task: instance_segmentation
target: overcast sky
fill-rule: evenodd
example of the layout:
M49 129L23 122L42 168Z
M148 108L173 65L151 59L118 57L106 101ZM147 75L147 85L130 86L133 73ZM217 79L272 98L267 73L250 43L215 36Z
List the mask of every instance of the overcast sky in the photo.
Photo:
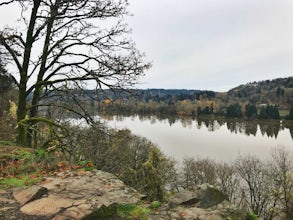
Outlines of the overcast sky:
M135 14L127 20L133 31L132 38L136 42L137 48L144 52L153 65L142 80L143 84L138 87L142 88L173 88L206 89L218 91L226 91L236 86L250 82L275 78L293 76L293 0L287 0L156 0L130 0L129 11Z
M130 0L129 10L134 16L128 17L126 21L132 29L131 37L136 43L137 48L146 54L148 60L152 62L153 66L141 80L141 84L136 87L141 88L169 88L204 89L218 91L226 91L236 86L250 82L283 77L293 76L293 0ZM7 7L0 10L0 26L4 24L8 25L14 22L15 11L9 11Z

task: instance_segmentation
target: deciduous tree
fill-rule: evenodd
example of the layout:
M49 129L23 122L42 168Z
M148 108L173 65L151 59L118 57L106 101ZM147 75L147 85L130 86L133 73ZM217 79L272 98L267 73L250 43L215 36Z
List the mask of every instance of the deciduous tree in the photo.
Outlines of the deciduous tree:
M20 9L19 20L23 28L7 27L0 31L0 50L4 52L6 58L15 67L13 75L19 91L17 116L18 126L18 143L25 145L31 145L34 125L40 121L46 121L39 117L39 106L46 106L62 107L70 111L68 106L54 104L43 100L53 94L52 91L63 91L69 88L82 88L91 85L101 88L108 87L113 88L131 86L137 82L137 80L150 65L143 62L143 55L135 49L133 42L127 36L129 30L128 26L124 23L123 18L128 15L127 8L128 0L5 0L0 3L1 7L9 8L18 5Z

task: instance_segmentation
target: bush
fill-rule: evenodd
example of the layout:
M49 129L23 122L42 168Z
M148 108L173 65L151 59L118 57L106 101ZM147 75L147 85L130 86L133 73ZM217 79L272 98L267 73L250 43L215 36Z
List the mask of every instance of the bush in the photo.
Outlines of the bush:
M141 193L147 195L149 201L158 200L163 200L165 196L165 185L171 186L173 180L177 174L175 170L175 162L168 158L155 146L148 139L133 135L128 129L117 130L102 128L87 128L69 127L69 135L58 143L63 143L57 149L62 147L64 154L70 156L70 161L84 166L90 160L96 168L114 174L128 185L133 187Z
M247 213L247 217L246 220L260 220L260 218L255 214L251 211Z

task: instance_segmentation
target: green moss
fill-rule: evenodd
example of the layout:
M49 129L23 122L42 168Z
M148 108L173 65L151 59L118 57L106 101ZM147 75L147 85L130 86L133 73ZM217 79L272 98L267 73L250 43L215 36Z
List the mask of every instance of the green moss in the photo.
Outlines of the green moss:
M83 220L98 220L96 219L103 220L109 220L114 219L116 220L123 219L119 217L117 213L117 205L115 204L113 204L109 206L102 205L99 210L95 212L94 212L82 219Z
M138 205L123 204L117 206L117 212L119 216L123 219L132 220L147 220L148 215L151 211L151 210L142 206Z

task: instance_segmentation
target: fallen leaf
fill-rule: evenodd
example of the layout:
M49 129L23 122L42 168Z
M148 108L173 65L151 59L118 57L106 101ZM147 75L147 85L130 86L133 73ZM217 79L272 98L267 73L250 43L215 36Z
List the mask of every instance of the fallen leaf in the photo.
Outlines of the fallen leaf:
M108 184L104 186L106 189L110 189L112 187L110 186L112 185Z
M181 217L185 217L186 215L186 213L181 213L180 215Z

